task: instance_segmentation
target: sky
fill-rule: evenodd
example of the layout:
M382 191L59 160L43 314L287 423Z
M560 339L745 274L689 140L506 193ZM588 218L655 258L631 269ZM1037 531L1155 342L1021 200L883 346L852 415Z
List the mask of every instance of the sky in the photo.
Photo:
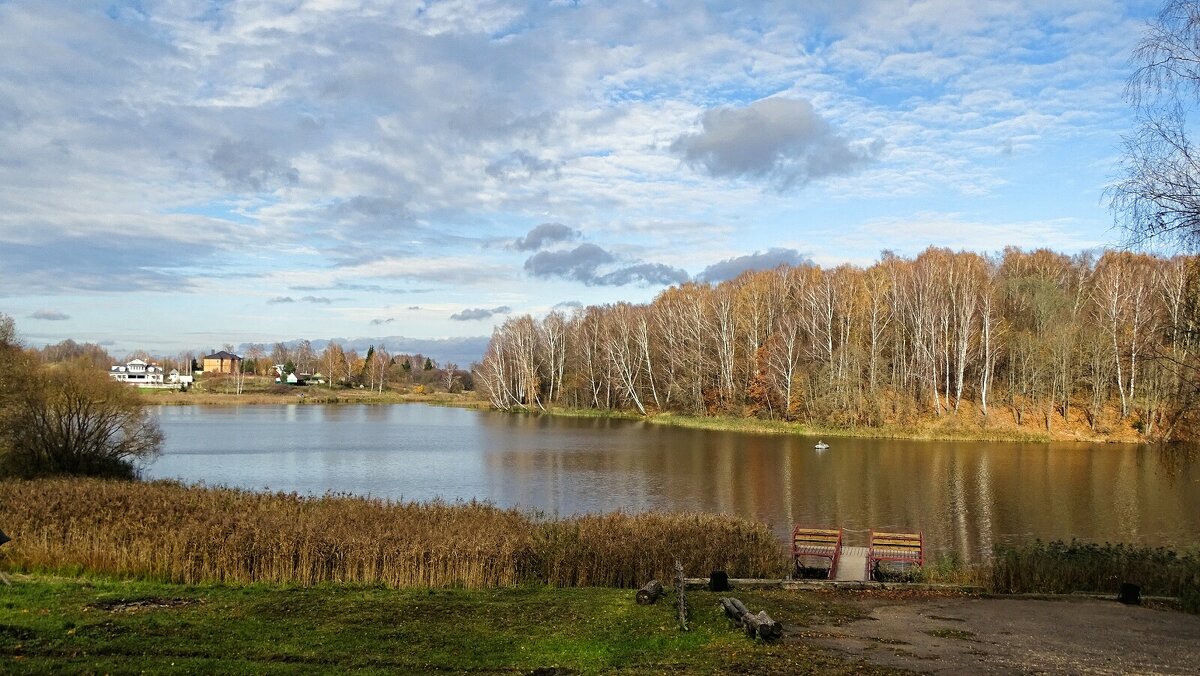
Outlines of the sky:
M799 263L871 265L885 249L911 257L930 245L979 251L1045 247L1068 253L1121 244L1102 191L1116 176L1122 134L1133 128L1123 93L1132 49L1159 3L1094 0L850 0L842 2L556 1L194 0L130 1L0 0L0 311L14 318L23 341L34 346L69 339L102 343L115 355L141 348L157 353L303 338L398 336L434 339L486 336L507 317L618 301L647 302L671 284L728 280L743 271Z

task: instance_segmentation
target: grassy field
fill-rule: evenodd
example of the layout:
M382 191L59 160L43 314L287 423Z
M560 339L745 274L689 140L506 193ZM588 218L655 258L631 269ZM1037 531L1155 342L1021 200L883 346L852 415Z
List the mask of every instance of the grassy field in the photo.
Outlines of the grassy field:
M862 613L830 594L771 591L737 593L752 609L765 609L785 625L785 641L773 644L752 641L730 626L719 610L716 593L688 592L690 632L677 629L671 593L654 606L637 606L631 591L595 588L561 589L535 585L486 590L391 590L376 586L330 585L302 588L265 585L201 586L21 575L0 593L0 673L176 673L310 673L315 671L374 673L591 673L616 670L628 673L888 673L794 640L806 625L854 620Z

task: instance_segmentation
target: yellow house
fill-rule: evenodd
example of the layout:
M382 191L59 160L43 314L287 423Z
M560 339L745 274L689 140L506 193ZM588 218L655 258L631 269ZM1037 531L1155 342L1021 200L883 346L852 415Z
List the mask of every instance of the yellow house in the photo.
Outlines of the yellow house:
M208 355L203 358L202 369L205 373L226 373L231 374L240 372L242 358L229 352L223 350L218 352Z

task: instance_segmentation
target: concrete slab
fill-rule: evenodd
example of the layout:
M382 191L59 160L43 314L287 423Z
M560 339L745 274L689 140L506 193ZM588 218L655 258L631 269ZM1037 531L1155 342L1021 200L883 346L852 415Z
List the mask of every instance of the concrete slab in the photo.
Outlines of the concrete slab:
M868 547L853 547L843 546L841 552L835 576L835 581L866 581L866 564L868 552Z

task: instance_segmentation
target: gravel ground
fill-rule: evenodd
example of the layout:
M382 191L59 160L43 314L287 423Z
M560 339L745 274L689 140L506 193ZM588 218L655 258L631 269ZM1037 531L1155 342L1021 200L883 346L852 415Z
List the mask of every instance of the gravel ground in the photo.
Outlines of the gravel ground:
M1015 674L1200 674L1200 616L1090 599L1039 600L949 597L923 600L860 599L872 610L868 619L837 626L811 626L800 632L800 639L846 654L859 657L872 664L938 674Z

